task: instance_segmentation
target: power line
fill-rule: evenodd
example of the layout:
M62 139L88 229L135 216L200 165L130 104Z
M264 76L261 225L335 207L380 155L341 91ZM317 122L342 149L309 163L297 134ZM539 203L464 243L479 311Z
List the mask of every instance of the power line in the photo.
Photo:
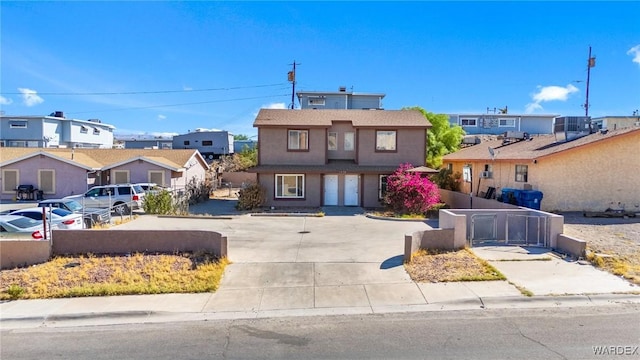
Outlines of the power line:
M125 95L148 94L186 93L195 92L223 91L236 90L244 89L258 88L288 85L287 83L278 83L276 84L271 84L247 86L243 86L219 88L195 89L171 90L147 91L114 92L71 92L67 93L61 92L37 92L37 95L60 96L80 96L103 95ZM8 95L21 95L21 92L0 92L1 94Z
M87 111L75 112L68 112L68 114L98 113L105 112L111 112L129 110L134 110L155 108L170 107L193 105L213 103L234 101L249 100L264 98L270 98L283 96L287 96L290 94L278 94L276 95L272 95L253 97L240 98L232 99L220 100L216 100L197 102L175 104L159 105L148 106L138 107L134 107L114 109L104 110Z

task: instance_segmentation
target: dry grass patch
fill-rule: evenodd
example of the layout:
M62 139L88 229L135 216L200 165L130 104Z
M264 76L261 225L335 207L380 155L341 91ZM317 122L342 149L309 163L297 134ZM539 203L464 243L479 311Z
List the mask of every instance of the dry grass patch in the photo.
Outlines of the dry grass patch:
M0 271L0 299L30 299L93 296L172 293L190 293L215 291L218 287L225 268L229 262L226 258L220 259L209 253L187 253L174 255L154 254L135 254L128 256L95 256L91 255L70 257L57 257L46 263L23 268Z
M422 249L416 252L412 257L411 262L405 263L405 267L411 278L417 282L440 282L473 281L504 280L505 276L483 259L479 258L469 250L465 248L457 251L439 251Z
M633 283L640 286L640 252L633 254L613 254L609 251L597 253L588 250L587 254L587 258L593 265L611 273L615 275L621 276Z

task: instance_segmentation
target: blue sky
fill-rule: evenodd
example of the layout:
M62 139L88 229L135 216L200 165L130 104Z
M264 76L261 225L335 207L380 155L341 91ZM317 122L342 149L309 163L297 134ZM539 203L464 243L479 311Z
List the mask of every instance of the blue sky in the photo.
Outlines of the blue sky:
M45 115L58 110L75 119L97 118L116 127L116 134L180 134L198 128L228 130L235 134L255 135L252 125L259 108L290 106L292 86L286 79L294 59L297 64L296 91L336 91L340 85L356 92L386 93L383 103L385 110L417 105L435 113L486 113L488 109L508 107L511 114L535 113L573 115L584 115L588 51L590 45L597 64L591 69L590 116L627 115L640 108L640 2L267 2L77 2L1 1L0 6L0 106L5 115Z

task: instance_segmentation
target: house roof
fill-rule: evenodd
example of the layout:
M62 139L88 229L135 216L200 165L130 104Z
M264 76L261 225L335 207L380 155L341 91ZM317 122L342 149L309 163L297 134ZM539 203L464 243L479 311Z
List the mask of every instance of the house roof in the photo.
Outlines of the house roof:
M255 127L268 126L293 126L330 127L334 121L350 121L354 127L402 127L427 128L432 126L420 111L414 110L354 110L350 109L336 110L324 109L320 110L314 109L290 110L286 109L261 109L256 118L253 125Z
M640 128L634 127L605 132L598 132L565 142L557 142L555 135L543 135L530 137L530 140L523 140L513 143L502 145L502 140L494 140L480 143L480 144L468 147L442 157L444 161L496 160L494 161L506 160L531 160L554 155L567 151L604 141L610 141L621 136L640 136ZM492 148L495 156L493 160L489 148ZM640 146L636 150L640 150Z
M47 156L88 169L94 169L94 170L111 168L140 159L177 171L185 167L195 155L205 168L209 167L197 150L191 149L177 149L173 150L165 149L161 150L155 149L90 149L78 148L74 149L68 148L20 148L6 147L2 149L0 157L0 166L5 166L33 156L42 155Z

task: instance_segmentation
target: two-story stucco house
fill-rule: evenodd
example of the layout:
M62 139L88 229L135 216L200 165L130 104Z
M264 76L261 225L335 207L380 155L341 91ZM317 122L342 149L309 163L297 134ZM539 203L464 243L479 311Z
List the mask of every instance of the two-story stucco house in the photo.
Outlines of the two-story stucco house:
M0 116L0 147L24 147L47 148L113 148L113 134L114 126L104 123L97 119L83 120L66 118L63 112L57 111L48 116Z
M323 91L299 91L297 94L301 109L359 109L363 110L376 109L380 110L383 109L382 100L386 95L382 93L359 93L351 91L347 91L346 87L339 87L338 91L329 92Z
M431 124L418 110L298 110L260 109L253 126L258 129L258 165L250 170L257 173L258 182L266 189L266 201L268 206L345 206L380 207L386 179L400 164L409 163L417 167L425 165L427 142L427 131Z

